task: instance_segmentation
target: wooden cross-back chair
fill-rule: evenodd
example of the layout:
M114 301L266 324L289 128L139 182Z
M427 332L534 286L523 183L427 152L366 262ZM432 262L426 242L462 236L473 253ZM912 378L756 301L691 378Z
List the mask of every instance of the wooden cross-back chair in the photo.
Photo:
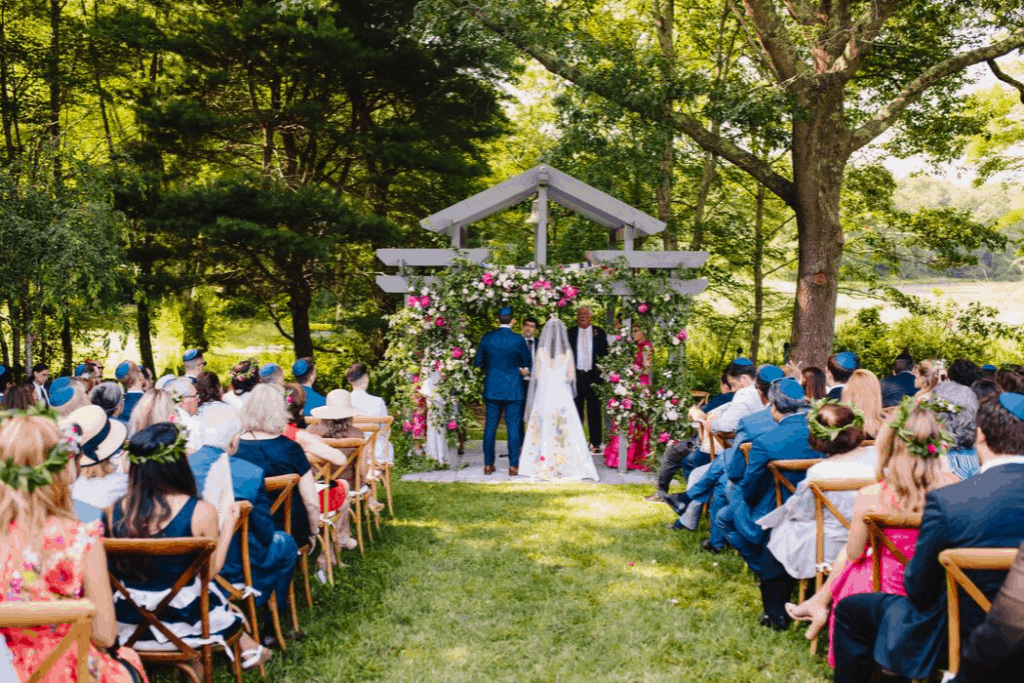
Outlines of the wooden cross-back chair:
M960 660L960 588L987 613L991 607L991 603L971 579L965 574L965 570L989 570L1008 571L1017 556L1018 548L958 548L941 551L938 561L946 568L947 590L949 654L949 670L953 675L958 672Z
M879 514L873 513L864 515L862 519L868 531L868 539L872 557L872 579L873 591L877 592L881 590L881 554L882 548L887 549L899 563L905 566L909 561L905 554L899 549L885 533L885 529L919 529L922 517L920 514Z
M68 625L67 632L58 644L23 683L38 683L49 674L55 664L69 651L74 652L77 658L76 671L76 680L84 683L94 681L89 673L88 660L92 620L97 611L91 601L81 600L37 601L0 601L0 628L20 628L27 629L45 626L55 627L64 624Z
M699 408L704 405L709 401L710 396L709 392L697 390L693 390L690 395L698 401L693 406Z
M384 446L382 450L386 453L388 443L395 417L390 416L356 416L353 420L353 424L359 428L368 427L376 427L378 431L375 435L374 453L376 453L376 443L383 442ZM381 481L385 489L389 513L394 519L393 499L391 485L391 469L392 465L385 461L379 461L375 461L374 465L381 473ZM363 431L371 431L369 428Z
M209 602L209 584L212 579L211 560L216 544L216 540L196 537L179 538L133 539L104 538L104 548L113 567L118 557L146 555L151 557L194 556L192 563L178 578L158 605L151 610L142 607L133 600L128 589L113 572L108 572L114 593L119 594L143 618L123 646L135 649L142 661L175 666L195 683L200 683L186 664L197 659L201 660L205 683L212 683L213 651L223 649L220 645L210 643ZM161 622L160 616L182 589L193 584L199 578L202 640L206 642L197 648L188 644ZM232 665L237 683L242 683L240 643L241 628L224 640L233 651ZM150 649L140 646L140 640L149 633L151 627L160 632L174 649Z
M362 486L366 485L370 487L369 498L376 500L376 487L378 483L383 483L383 470L379 469L380 465L375 458L377 438L381 428L379 424L364 423L356 426L362 430L366 436L366 444L361 448L362 452L359 456L367 471L365 475L357 470L356 476L357 490L361 490ZM380 515L378 510L368 504L363 508L366 513L370 541L374 540L370 526L371 518L377 529L380 530ZM355 426L355 420L359 418L354 418L353 423Z
M271 506L272 515L283 507L284 523L284 530L291 535L292 521L292 497L297 494L297 487L301 477L297 474L271 476L264 480L266 489L269 495L276 497ZM312 607L306 554L301 545L298 556L298 563L302 571L307 601ZM294 632L300 632L300 627L298 619L293 579L289 586L288 593L288 601L292 619ZM268 603L275 626L275 631L280 632L279 619L277 612L276 601L272 598ZM278 637L279 644L283 644L283 639Z
M357 539L362 556L364 549L362 528L364 508L366 508L367 522L370 521L370 506L366 504L372 493L372 486L368 486L367 490L363 491L364 480L362 475L363 463L369 461L372 465L372 440L355 437L332 439L327 438L323 439L325 444L336 449L354 449L348 457L353 469L354 485L350 493L351 503L351 517L356 525ZM367 523L367 534L370 541L373 541L372 526Z
M795 493L796 487L784 476L783 472L787 472L806 471L815 464L821 462L825 459L796 459L792 460L777 460L771 461L766 465L773 478L776 497L776 505L781 506L783 502L782 495L782 489L783 485L790 494Z
M325 509L331 483L338 479L347 466L340 466L312 455L311 462L323 509ZM340 559L340 546L334 523L342 509L332 512L322 512L322 519L325 523L321 527L321 538L325 551L332 547L333 551L328 557L328 581L333 584L332 556ZM361 438L345 438L343 439L324 439L325 444L340 451L342 449L357 449L352 453L356 459L353 467L359 468L358 456L360 451L366 444L366 440ZM361 512L353 512L354 507L350 504L348 514L355 523L357 541L361 555L365 555L363 539ZM362 496L357 495L357 491L349 491L350 503L361 505Z

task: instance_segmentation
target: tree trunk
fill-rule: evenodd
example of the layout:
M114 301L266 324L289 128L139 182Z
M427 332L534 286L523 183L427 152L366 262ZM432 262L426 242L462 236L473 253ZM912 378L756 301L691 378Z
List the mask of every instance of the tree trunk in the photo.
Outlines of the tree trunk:
M799 244L798 251L798 274L791 339L793 360L822 368L832 351L838 289L838 274L843 251L843 235L839 220L840 195L844 170L849 155L846 130L842 123L841 100L832 107L826 101L794 122L792 155L794 174L793 206L797 219Z
M764 216L765 190L764 186L759 184L757 190L755 208L753 264L754 290L754 312L750 345L750 358L757 366L763 315L763 270L764 248L763 220Z
M10 97L10 70L8 54L8 46L6 34L6 3L0 3L0 113L8 164L14 159L16 152L12 130L12 122L14 118L14 111Z
M69 316L65 316L63 322L61 334L62 354L62 373L71 374L74 363L74 354L71 323Z
M665 139L659 164L659 177L656 189L656 198L658 219L666 223L666 229L662 232L663 248L667 251L673 251L677 249L677 240L675 222L673 218L672 201L674 183L673 179L675 150L673 132L670 130L665 132Z
M48 132L50 137L52 149L53 177L56 185L60 183L62 176L62 168L60 154L61 120L61 76L60 72L61 28L61 18L62 4L61 0L49 0L49 14L51 34L49 52L49 72L47 76L49 91L49 113Z
M140 298L137 304L137 313L136 317L138 338L140 353L140 360L143 365L149 368L155 373L156 369L153 354L151 336L151 329L150 310L147 298Z
M294 277L289 298L289 307L292 319L292 333L295 358L309 357L313 356L313 344L310 327L309 314L312 298L312 293L304 280L299 277Z

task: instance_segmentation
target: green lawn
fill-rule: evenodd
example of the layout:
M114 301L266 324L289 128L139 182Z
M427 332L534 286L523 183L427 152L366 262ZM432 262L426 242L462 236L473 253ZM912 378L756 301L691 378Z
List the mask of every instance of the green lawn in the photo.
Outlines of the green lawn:
M807 643L796 629L782 635L756 625L761 607L755 580L734 552L712 557L697 547L702 535L667 531L661 524L671 519L665 507L641 501L649 486L586 486L462 485L395 482L397 520L389 521L362 561L355 552L334 587L314 586L315 607L299 614L307 637L283 655L277 652L268 667L268 681L306 683L334 681L588 681L830 681L828 664L809 654ZM217 681L232 680L227 665L217 666Z

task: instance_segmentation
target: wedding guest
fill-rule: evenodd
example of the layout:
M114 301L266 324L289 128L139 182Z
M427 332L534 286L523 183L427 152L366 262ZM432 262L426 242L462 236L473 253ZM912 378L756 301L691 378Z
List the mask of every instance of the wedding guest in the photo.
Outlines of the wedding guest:
M239 506L233 503L224 519L219 519L216 510L198 497L196 483L185 453L184 436L174 424L165 422L153 425L134 435L128 444L129 472L128 494L112 508L107 526L113 538L135 539L174 538L202 538L217 540L211 562L212 575L218 574L224 564L232 537L226 530L232 529L239 514ZM194 558L187 555L162 556L158 558L143 555L134 557L121 557L111 563L110 572L132 591L137 601L158 602L191 564ZM197 647L204 636L201 626L199 593L201 578L197 576L185 591L180 592L172 614L176 634L188 644ZM224 636L236 630L241 614L230 610L228 600L212 581L209 585L209 610L210 636ZM119 629L132 631L143 622L143 616L126 600L119 600L115 606ZM241 637L243 656L248 659L261 652L256 642L244 632ZM152 647L166 638L151 625L147 630L150 637L139 642ZM201 673L201 668L196 660L193 673Z
M198 349L189 349L184 353L182 357L185 374L183 377L194 384L198 378L199 374L204 371L207 364L202 351Z
M223 399L222 388L217 374L209 371L204 371L196 377L195 384L197 407L196 416L201 420L206 411L216 407L228 405Z
M250 358L242 361L233 366L231 373L231 381L232 391L223 395L224 402L237 409L241 408L244 402L251 392L259 382L259 363L254 359Z
M979 406L982 401L991 396L997 396L1004 391L995 381L988 379L977 380L971 387L971 388L978 400Z
M867 435L865 418L855 409L843 404L817 403L812 407L807 419L809 432L808 447L824 455L825 460L810 467L794 493L784 504L756 521L761 528L770 531L770 538L760 560L760 583L764 612L771 626L778 628L788 627L790 619L784 608L798 579L809 579L815 577L817 534L815 496L807 484L816 480L872 479L879 463L875 447L860 445ZM847 541L848 530L834 515L825 513L822 524L824 559L835 558ZM825 494L838 511L849 519L853 512L856 491L832 491ZM853 376L844 393L853 385Z
M89 396L84 388L84 383L66 378L58 378L51 386L49 399L50 407L55 409L63 418L79 408L90 404ZM58 385L61 379L67 380L63 383Z
M49 394L46 386L50 373L48 366L44 363L38 363L32 367L32 382L31 387L35 395L35 401L43 403L46 407L50 407L49 398Z
M198 411L198 395L193 381L186 377L182 377L175 380L167 385L166 389L172 396L176 404L175 418L173 422L185 431L187 438L187 450L191 453L201 447L201 434L195 417Z
M944 378L945 369L942 363L937 360L924 360L914 369L915 379L915 385L917 392L913 395L923 398L929 398L933 390Z
M1015 393L1024 393L1024 377L1014 372L1000 372L995 374L995 381L1003 391Z
M926 446L931 443L939 454L948 445L937 417L928 404L919 406L910 398L904 398L894 421L904 429L898 432L888 425L884 426L877 439L878 464L875 476L880 483L863 488L857 494L850 517L851 526L844 549L832 563L828 580L815 594L799 605L786 604L786 612L794 619L811 622L806 634L807 639L814 639L828 622L831 642L834 631L834 615L830 615L830 605L839 602L849 595L873 592L873 568L869 548L868 529L863 520L865 514L916 515L923 513L926 493L945 484L938 457L930 457ZM905 595L903 584L904 567L883 544L880 553L880 586L883 593ZM918 535L918 529L889 528L883 532L906 557L913 557ZM834 667L834 652L830 645L829 661Z
M339 389L329 393L327 397L327 405L317 409L312 416L321 420L319 423L310 426L308 430L311 434L325 439L364 438L363 432L352 424L351 418L359 414L352 404L350 392ZM349 490L355 490L355 463L357 459L353 457L354 449L348 449L342 451L348 460L345 470L339 476L347 482ZM364 479L369 472L369 463L363 459L358 459L360 463L360 476Z
M715 433L734 434L741 418L764 408L754 384L756 369L752 362L743 356L731 362L728 371L731 385L735 392L733 400L708 414L696 408L690 408L689 418L703 426L704 441L700 449L684 457L681 468L684 477L689 478L691 472L698 467L710 463L710 439L716 438Z
M528 368L532 374L537 343L536 333L538 328L538 322L536 318L531 316L525 318L522 324L522 335L527 347L529 354ZM524 417L521 423L521 443L525 443L526 415L526 401L529 389L530 374L523 376L522 380L524 397L522 403L522 410Z
M859 355L849 351L844 351L828 357L826 365L827 382L829 387L827 398L841 400L842 389L854 371L861 367Z
M289 423L282 389L274 385L262 384L255 388L238 412L241 432L241 440L235 457L245 460L263 469L266 477L290 474L301 475L297 494L292 497L291 534L300 548L313 543L312 535L319 527L320 515L311 467L300 445L282 435ZM274 518L277 530L284 530L284 510L280 508Z
M131 683L145 679L142 665L135 652L127 648L118 648L116 660L107 650L117 641L117 629L100 522L85 524L76 519L71 491L75 475L73 463L61 449L66 439L53 421L41 416L18 416L6 420L0 427L0 462L10 462L19 467L30 467L49 476L50 483L40 486L28 485L23 488L0 482L0 528L5 530L0 549L0 593L5 600L46 602L85 598L94 605L96 612L90 623L89 661L92 671L100 683ZM13 656L13 667L21 680L27 680L62 641L70 627L65 625L0 629L0 642L6 642ZM77 669L77 649L71 646L57 661L44 681L51 683L75 680ZM127 667L133 667L136 679ZM51 460L50 454L62 456Z
M592 453L599 453L603 438L603 421L601 411L601 403L593 386L602 383L599 359L608 354L608 340L604 330L592 324L593 316L589 306L581 306L577 312L577 325L568 329L569 342L576 362L576 390L575 403L579 417L583 422L585 409L587 414L588 436Z
M0 402L0 410L24 410L34 405L39 401L37 393L33 390L33 386L29 384L17 384L10 387Z
M995 365L989 364L985 364L980 367L982 374L982 378L988 380L995 380L998 369Z
M960 479L967 479L977 473L979 466L978 458L974 450L975 424L979 401L970 386L981 377L980 367L965 359L957 359L948 368L948 380L939 383L932 392L932 398L951 404L954 408L939 414L945 429L952 435L954 442L945 460L950 470Z
M124 401L124 392L120 384L110 381L105 381L94 387L90 394L90 400L92 404L100 407L110 418L119 418L123 411Z
M975 446L981 462L981 473L970 479L928 492L915 553L903 574L907 597L876 593L850 596L838 603L835 610L835 680L839 683L868 680L876 663L897 676L926 679L947 656L946 586L943 568L937 557L943 549L961 547L1017 547L1024 539L1024 455L1024 400L1024 395L1004 392L996 399L986 400L978 409ZM963 643L985 616L972 600L961 601L961 635ZM969 572L980 590L989 600L996 594L1005 575L1000 572Z
M125 423L129 421L132 413L148 388L148 382L142 368L132 361L124 361L115 368L115 378L121 382L125 391L124 402L119 418Z
M883 412L881 391L880 384L877 378L871 371L864 369L858 369L851 374L841 393L841 402L856 406L863 415L863 431L867 434L866 438L874 439L885 419Z
M352 387L350 398L353 406L357 411L359 415L379 417L385 417L389 415L387 406L383 398L368 393L370 378L369 370L365 364L357 363L347 368L346 377ZM378 433L374 451L374 460L380 463L393 464L394 460L394 448L389 440L390 430L385 430ZM527 348L531 346L527 341Z
M821 369L815 366L811 366L801 370L801 383L809 401L814 401L825 397L827 392L826 379L826 373Z
M283 387L283 369L275 363L266 363L260 367L258 372L260 384L269 384Z
M304 415L309 416L313 409L325 405L326 401L325 397L314 388L317 375L315 362L312 357L305 357L296 360L291 369L297 383L302 386L304 394Z
M733 398L735 394L731 385L727 367L723 372L720 378L720 393L710 398L707 403L702 406L702 409L706 414L730 402Z
M629 443L627 453L627 469L637 469L647 472L646 459L651 449L649 444L651 429L645 422L635 421L631 418L628 425L628 433ZM633 365L635 371L639 373L638 381L642 386L649 385L651 380L650 374L652 354L652 345L643 329L638 325L633 327L632 337L637 349ZM619 447L618 426L613 423L610 433L610 438L604 452L604 465L611 468L619 467ZM624 377L620 381L627 381Z
M121 422L108 416L99 405L90 405L78 409L65 418L68 423L76 424L81 429L79 464L80 470L78 478L73 484L72 493L74 500L101 510L109 507L127 493L128 476L120 470L118 456L127 437L127 427Z
M884 408L897 406L904 396L910 396L915 394L917 390L915 386L916 378L914 374L914 358L905 350L895 358L893 365L892 376L881 380L882 399Z
M130 436L140 432L150 426L162 422L176 422L176 407L170 392L155 388L146 392L137 405L128 423L128 432Z

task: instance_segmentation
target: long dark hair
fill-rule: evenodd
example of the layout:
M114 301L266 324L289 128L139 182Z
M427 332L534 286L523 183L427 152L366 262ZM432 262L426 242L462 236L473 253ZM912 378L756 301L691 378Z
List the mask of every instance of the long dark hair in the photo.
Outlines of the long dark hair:
M222 400L222 388L217 374L210 371L205 371L198 376L195 383L199 405L212 402L218 402Z
M198 498L197 486L186 455L182 453L181 458L165 464L154 462L131 462L128 473L129 479L128 492L119 502L123 517L114 525L113 536L123 538L150 538L154 536L149 530L154 523L161 531L171 519L171 508L167 501L167 494L185 494L193 498ZM136 433L128 443L129 456L144 456L152 454L159 448L173 444L178 438L178 428L170 422L158 422ZM153 565L140 568L138 558L132 558L132 562L118 563L118 573L143 576L148 575Z
M803 382L805 394L811 400L818 400L826 395L826 380L824 371L818 367L810 366L802 370Z
M231 383L234 394L240 396L245 393L250 392L259 382L259 377L258 373L259 363L254 359L246 359L236 364L231 371Z
M5 393L1 402L0 400L0 409L5 410L24 410L34 405L36 401L36 398L33 385L26 383L11 385Z

